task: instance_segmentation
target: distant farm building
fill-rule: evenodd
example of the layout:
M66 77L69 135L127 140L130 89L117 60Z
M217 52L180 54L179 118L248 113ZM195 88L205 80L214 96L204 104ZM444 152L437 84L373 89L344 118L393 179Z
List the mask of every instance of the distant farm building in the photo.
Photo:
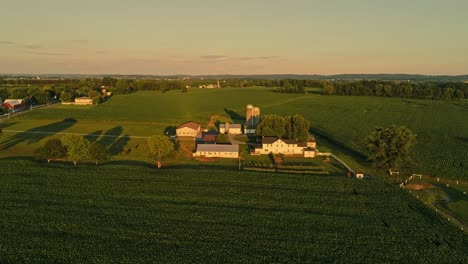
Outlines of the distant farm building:
M212 89L217 88L221 88L220 83L221 82L217 81L217 84L201 85L198 87L201 88Z
M254 155L265 155L271 153L275 154L292 155L300 155L306 157L313 158L316 156L316 152L315 148L308 147L308 143L290 139L282 139L275 137L264 137L262 140L261 146L256 147L252 153Z
M358 172L357 171L355 175L357 179L363 179L364 177L364 173L359 171Z
M256 128L258 126L260 119L260 108L258 107L254 107L254 106L250 104L246 106L246 119L245 130L245 134L255 134Z
M199 144L198 143L196 152L192 154L195 157L219 158L238 158L239 156L239 147L238 145L234 145L212 144Z
M76 97L74 101L75 105L92 105L93 103L93 99L88 97Z
M242 125L240 124L234 124L226 123L224 124L220 124L219 131L223 134L230 134L237 135L242 134Z
M201 129L201 128L200 124L191 121L181 125L176 129L176 133L177 137L189 137L196 138L199 133L200 135Z
M12 113L24 110L26 108L24 100L20 99L7 99L3 102L2 106L4 106L8 108Z

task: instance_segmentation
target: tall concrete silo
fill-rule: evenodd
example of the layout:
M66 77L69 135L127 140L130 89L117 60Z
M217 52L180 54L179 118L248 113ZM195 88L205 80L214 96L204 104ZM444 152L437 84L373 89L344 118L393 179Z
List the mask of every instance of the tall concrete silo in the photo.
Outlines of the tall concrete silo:
M254 108L254 106L250 104L246 106L246 125L249 127L253 125Z

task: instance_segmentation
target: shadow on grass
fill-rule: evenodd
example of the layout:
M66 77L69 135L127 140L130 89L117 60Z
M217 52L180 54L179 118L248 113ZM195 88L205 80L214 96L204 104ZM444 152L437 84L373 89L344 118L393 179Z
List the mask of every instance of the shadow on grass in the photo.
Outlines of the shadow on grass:
M117 126L108 130L99 137L99 140L96 140L95 142L107 148L111 156L117 155L124 151L126 146L130 139L129 135L125 134L125 135L121 134L123 133L123 127L121 126Z
M359 160L367 162L367 155L348 146L334 137L325 132L315 128L311 128L309 132L316 135L336 146L342 153L350 155L360 159Z
M45 138L53 135L69 128L73 126L77 121L74 119L69 118L61 121L52 123L42 126L27 130L16 134L7 140L0 143L2 149L8 149L20 143L25 142L29 144L33 144L38 142Z
M86 139L92 143L96 142L101 135L103 131L102 130L98 130L98 131L93 132L89 134L84 137Z
M230 117L234 123L243 123L245 120L245 116L242 115L234 111L235 110L227 109L225 108L224 110Z

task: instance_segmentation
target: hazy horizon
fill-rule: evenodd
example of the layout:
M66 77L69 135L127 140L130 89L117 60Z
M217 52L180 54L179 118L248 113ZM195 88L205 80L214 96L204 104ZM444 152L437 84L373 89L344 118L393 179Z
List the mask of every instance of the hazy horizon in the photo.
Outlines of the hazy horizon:
M192 75L216 75L315 74L322 75L345 74L412 74L435 75L468 75L468 18L464 11L468 9L468 2L459 0L439 1L432 0L396 1L320 1L239 1L223 3L211 0L199 1L139 1L135 3L120 0L84 1L4 1L0 18L0 28L4 33L0 38L0 74L91 74Z

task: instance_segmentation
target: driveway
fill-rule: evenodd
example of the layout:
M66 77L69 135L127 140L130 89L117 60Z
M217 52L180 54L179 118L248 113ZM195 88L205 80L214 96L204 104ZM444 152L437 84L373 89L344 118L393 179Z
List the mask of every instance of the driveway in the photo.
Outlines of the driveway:
M246 142L242 142L235 139L235 137L238 135L228 134L228 138L232 145L241 145L246 144Z

